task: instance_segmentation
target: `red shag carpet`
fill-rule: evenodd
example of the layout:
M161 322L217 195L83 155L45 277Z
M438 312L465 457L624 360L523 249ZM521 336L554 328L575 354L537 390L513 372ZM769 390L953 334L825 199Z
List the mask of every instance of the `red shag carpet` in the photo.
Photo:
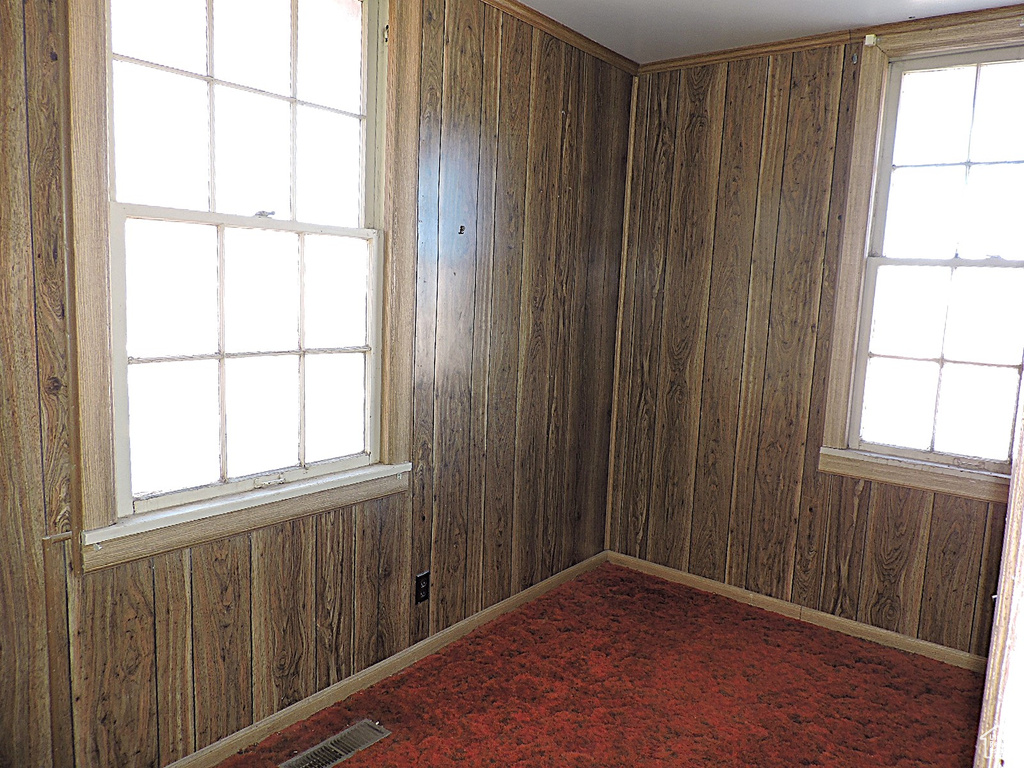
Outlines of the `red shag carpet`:
M872 768L879 766L964 768L971 764L983 682L982 675L863 641L616 566L605 565L488 624L406 670L265 740L259 745L222 763L222 767L274 766L364 717L379 721L394 734L342 763L346 767L426 768L445 766L701 766Z

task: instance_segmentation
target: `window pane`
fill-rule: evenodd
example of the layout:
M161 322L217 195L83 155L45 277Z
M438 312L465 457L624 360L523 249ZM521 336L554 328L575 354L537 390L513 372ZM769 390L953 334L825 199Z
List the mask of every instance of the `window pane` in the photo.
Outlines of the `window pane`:
M965 186L965 167L955 166L934 168L906 168L894 170L892 174L886 216L883 255L893 258L917 258L938 259L953 258L957 252L959 223Z
M939 363L878 358L870 358L867 364L861 425L861 439L866 442L928 450L931 444L935 399L939 375Z
M971 145L971 159L975 161L991 161L1024 160L1024 62L1019 61L981 66L980 70Z
M1024 260L1024 165L997 165L993 166L973 166L969 172L964 233L960 254L967 258L1001 257L1005 259Z
M129 426L132 493L136 496L200 486L219 480L219 414L217 361L172 362L129 365L128 370Z
M123 62L113 62L113 109L116 197L117 201L200 210L209 210L209 140L208 87L203 81Z
M304 344L306 348L333 348L365 345L367 341L367 294L369 259L369 243L362 239L307 235L304 248L305 278L305 333Z
M307 355L306 360L305 379L306 459L308 463L359 453L365 449L364 425L365 421L365 355L360 353Z
M217 268L217 232L215 227L185 223L128 219L125 226L126 276L127 350L130 357L150 357L215 353L218 347Z
M943 367L936 424L935 447L937 451L997 460L1008 460L1017 398L1018 372L1012 369L949 364Z
M215 168L216 210L250 216L262 211L273 212L277 218L290 218L290 110L287 102L219 85L215 90Z
M1009 365L1020 365L1024 350L1024 303L1019 299L1024 293L1024 271L1017 269L987 268L960 268L953 275L949 316L944 351L945 357L961 361Z
M877 271L869 348L872 353L905 357L938 358L941 353L951 270L944 267L880 266Z
M255 352L296 350L298 346L299 286L298 236L294 233L260 230L226 229L224 235L225 275L224 280L225 346L226 352Z
M902 78L893 159L894 165L949 163L964 162L967 158L976 70L974 66L906 73Z
M216 78L287 96L291 95L290 60L291 20L290 3L279 0L212 0L214 16L214 74Z
M114 53L205 75L207 71L207 12L205 0L111 0L111 31L112 49Z
M358 0L299 0L298 13L298 29L297 94L299 99L356 113L362 113L362 1Z
M230 477L238 477L298 465L298 426L299 420L298 355L230 359L226 361L225 381L228 473Z
M361 169L361 120L314 108L300 106L297 110L297 219L302 221L353 227L360 226L360 212L362 176Z

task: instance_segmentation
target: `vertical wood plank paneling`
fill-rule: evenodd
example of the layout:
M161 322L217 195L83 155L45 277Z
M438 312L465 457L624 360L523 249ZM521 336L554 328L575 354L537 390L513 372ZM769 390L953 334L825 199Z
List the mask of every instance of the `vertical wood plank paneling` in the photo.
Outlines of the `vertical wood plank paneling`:
M493 262L497 156L501 12L490 6L483 6L482 84L480 118L479 162L475 302L474 306L472 364L472 412L469 473L467 535L466 615L471 615L482 609L484 530L486 487L487 425L487 396L490 356L491 289Z
M251 549L249 536L239 536L192 548L193 651L194 667L196 744L199 749L253 722L251 590Z
M378 619L381 549L381 516L379 499L353 506L355 532L354 631L353 672L357 673L384 658L379 651Z
M316 613L316 689L322 689L339 681L352 674L354 571L354 533L352 507L348 507L315 517L317 566L315 575Z
M316 664L314 571L316 534L313 518L300 518L280 525L255 531L252 535L252 606L253 718L259 720L315 692Z
M853 150L853 133L858 87L859 59L863 46L859 43L845 46L831 190L828 206L828 218L811 386L811 399L804 453L791 601L812 608L818 606L821 590L824 559L823 547L833 477L818 472L818 457L823 440L828 378L831 357L833 320L835 312L835 294L844 230L844 216Z
M466 605L467 541L475 286L482 63L482 29L483 5L477 0L445 0L445 46L442 99L439 233L434 396L434 505L430 633L440 631L465 617Z
M644 297L644 286L637 286L640 239L638 233L642 223L642 211L647 203L644 188L647 171L647 138L651 121L651 77L639 77L634 82L634 118L631 128L630 165L627 189L629 208L624 212L625 226L621 283L617 322L616 367L618 372L615 393L613 458L611 462L611 488L608 514L612 518L608 525L610 544L615 551L628 554L630 549L629 521L626 509L631 487L631 468L629 461L636 425L630 406L634 384L633 350L635 337L641 333L635 326L634 309L638 293Z
M775 252L789 108L792 54L769 56L755 219L753 248L747 302L735 457L730 505L729 541L727 555L726 582L735 586L746 586L758 441L760 429L770 305L774 282Z
M49 673L49 687L52 766L74 766L74 720L72 706L67 576L70 559L70 541L48 537L43 539L43 549L46 585L46 600ZM45 758L38 764L47 765Z
M747 586L757 592L786 600L791 595L803 460L806 441L821 284L842 69L842 47L797 52L793 56L790 111L776 245L776 266L770 313L760 433L757 454Z
M1007 504L989 504L983 546L979 582L971 638L971 652L980 655L988 655L995 605L994 598L997 592L1007 512Z
M724 582L729 535L729 512L735 454L747 295L750 278L759 166L768 62L764 57L729 62L715 230L707 320L706 351L701 392L700 432L698 441L688 571Z
M585 200L581 212L581 247L586 258L586 289L582 360L579 366L582 408L579 425L581 461L577 494L587 507L577 510L584 517L575 523L575 563L604 549L605 514L608 485L608 463L613 387L616 320L622 248L623 216L629 137L629 125L622 120L607 121L607 115L629 115L633 78L602 62L587 60L591 75L586 88L583 147Z
M870 482L853 478L837 477L833 479L826 537L823 580L819 609L844 618L857 620L863 568L866 534L871 488Z
M69 606L76 748L76 766L130 765L135 766L158 766L159 760L153 564L148 559L72 579L69 591Z
M413 584L409 556L410 547L407 500L401 495L393 495L378 500L376 513L379 518L379 559L377 605L376 651L382 660L410 646L410 612L408 606L408 594Z
M483 539L484 605L489 606L510 596L512 592L512 544L516 455L517 383L519 375L519 339L528 135L520 127L528 125L531 99L531 71L533 36L531 27L503 13L501 23L501 55L498 104L499 109L495 182L493 262L491 272L491 295L490 334L487 392L487 441Z
M718 64L682 70L672 178L673 193L666 255L664 299L664 316L661 322L658 383L648 548L648 557L655 562L684 569L688 566L706 337L711 270L722 141L727 65Z
M546 578L544 558L545 543L542 539L544 492L550 382L552 276L554 272L561 135L562 81L566 45L545 33L534 29L531 72L532 94L529 125L526 198L524 212L524 245L520 316L519 373L517 388L516 452L513 536L513 592L524 589Z
M923 585L920 620L917 636L925 640L969 652L971 644L971 632L978 591L981 560L989 503L941 494L936 494L932 513L929 540Z
M42 538L47 533L38 388L30 197L29 146L26 97L24 3L4 0L0 28L0 171L0 249L4 263L0 269L0 445L0 541L4 547L0 565L0 605L4 606L4 620L0 632L0 687L6 703L0 709L0 751L13 765L49 765L51 760L47 626Z
M166 765L195 751L195 710L193 668L193 648L191 558L189 550L179 550L153 558L157 689L157 707L160 765Z
M876 483L872 487L869 508L866 550L858 620L907 635L916 636L919 621L922 590L934 494L924 491Z
M70 471L68 379L67 372L66 272L65 186L64 181L66 135L67 5L58 3L26 3L24 43L27 85L32 244L35 296L35 317L44 485L48 533L57 533L70 530Z
M423 0L420 84L420 109L418 219L415 332L413 382L413 567L417 573L430 569L434 499L434 384L438 270L438 231L442 73L444 41L444 0ZM430 600L413 608L413 641L419 641L428 636L430 629Z

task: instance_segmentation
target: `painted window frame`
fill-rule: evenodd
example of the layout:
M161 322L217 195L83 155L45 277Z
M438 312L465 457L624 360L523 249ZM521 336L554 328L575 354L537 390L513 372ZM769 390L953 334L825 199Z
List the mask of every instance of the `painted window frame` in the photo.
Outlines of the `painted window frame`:
M372 242L370 344L374 349L368 397L372 397L366 460L295 471L264 473L205 499L206 493L175 495L175 506L157 505L138 514L118 515L118 509L133 501L126 471L126 352L117 345L124 340L123 317L123 253L120 263L110 229L125 212L148 214L138 207L114 202L110 193L112 158L109 151L109 102L110 53L108 0L71 0L69 7L69 145L64 163L72 182L67 214L70 228L69 301L73 467L72 539L77 561L88 570L257 527L406 489L410 467L385 433L390 420L383 412L385 402L403 405L380 369L388 364L388 347L404 340L387 338L385 319L391 286L385 285L384 188L388 0L364 0L365 100L363 227L353 228L300 226L301 231L351 235ZM248 218L210 212L210 223L254 225ZM274 230L297 223L260 219L257 226ZM260 482L264 475L284 475L285 482Z
M861 448L851 434L859 422L857 388L858 349L863 345L865 307L872 298L864 294L865 278L872 241L872 225L879 187L878 167L885 137L885 105L892 62L995 51L1024 46L1024 31L1018 14L1003 9L975 22L948 25L866 37L861 57L848 194L843 216L845 223L839 276L823 440L819 458L819 471L991 501L1006 503L1009 486L1009 472L969 461L940 462L917 456L875 452Z

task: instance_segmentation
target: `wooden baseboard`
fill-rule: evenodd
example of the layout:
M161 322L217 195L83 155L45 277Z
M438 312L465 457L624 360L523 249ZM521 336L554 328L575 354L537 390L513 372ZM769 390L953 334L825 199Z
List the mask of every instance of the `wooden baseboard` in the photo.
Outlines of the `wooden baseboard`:
M323 690L171 764L171 768L211 768L244 748L254 745L267 737L400 671L498 617L531 601L581 574L591 570L608 561L608 551L603 551L590 558L544 581L474 615L338 683Z
M612 563L703 591L720 595L739 602L882 645L927 657L955 666L977 672L985 672L987 658L911 637L774 598L622 554L608 551L607 560Z

